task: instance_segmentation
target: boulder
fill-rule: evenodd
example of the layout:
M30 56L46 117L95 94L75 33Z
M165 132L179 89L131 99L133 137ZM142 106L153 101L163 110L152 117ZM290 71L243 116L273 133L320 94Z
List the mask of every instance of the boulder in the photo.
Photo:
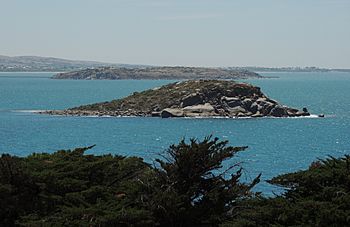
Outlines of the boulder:
M288 116L293 117L297 116L297 114L298 110L293 108L287 108L287 112Z
M248 111L248 112L245 113L246 116L252 116L253 114L253 113Z
M255 102L253 103L252 104L249 109L252 113L256 113L258 111L259 105Z
M299 110L293 109L297 111L296 112L295 111L294 116L310 116L310 114L307 109L307 108L304 107L302 110Z
M246 117L248 116L244 113L240 112L235 116L240 117Z
M288 111L294 113L298 112L298 109L292 108L288 108Z
M230 108L228 110L231 116L232 115L236 115L240 113L245 113L247 112L243 107L239 106L238 107Z
M240 100L239 99L237 100L232 100L227 102L227 105L231 108L238 107L236 106L241 106L242 104Z
M236 97L232 97L224 96L222 98L221 96L221 101L229 102L232 101L240 101L240 98Z
M247 98L242 101L242 105L245 109L249 109L251 106L253 102L251 99Z
M188 106L182 109L185 114L190 113L202 113L206 115L209 114L213 115L214 113L215 115L215 110L213 106L211 104L207 103L206 103L203 105Z
M233 108L237 106L240 106L241 105L241 101L240 98L236 97L232 97L225 96L221 97L221 102L222 102L227 105L227 107Z
M255 101L257 104L264 103L268 100L265 98L259 98Z
M196 105L201 104L203 101L203 97L198 93L194 93L192 94L191 94L183 98L182 103L182 107L184 107Z
M183 117L184 115L184 113L182 109L172 108L167 108L163 110L162 110L160 114L160 115L162 118L177 117Z
M286 116L288 115L286 109L284 107L277 105L270 111L269 115L276 117L281 117Z
M259 104L258 111L264 115L268 115L276 105L268 102L265 102L261 107Z
M302 111L297 111L299 112L295 113L295 116L309 116L310 114L310 113Z
M263 114L262 114L258 111L254 114L250 116L255 118L259 117L263 117Z

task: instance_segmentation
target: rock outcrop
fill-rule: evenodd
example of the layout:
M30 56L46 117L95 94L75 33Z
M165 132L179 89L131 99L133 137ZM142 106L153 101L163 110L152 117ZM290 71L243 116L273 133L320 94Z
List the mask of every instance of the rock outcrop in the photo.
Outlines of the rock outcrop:
M60 115L92 116L101 116L105 115L114 116L147 116L167 118L172 117L262 117L266 116L273 117L290 117L309 116L310 114L306 108L300 110L288 107L281 104L274 100L269 98L261 92L260 88L246 83L238 83L233 81L211 80L193 80L169 84L156 89L152 89L141 92L136 92L128 97L112 101L82 106L65 110L59 110L45 111L40 113Z

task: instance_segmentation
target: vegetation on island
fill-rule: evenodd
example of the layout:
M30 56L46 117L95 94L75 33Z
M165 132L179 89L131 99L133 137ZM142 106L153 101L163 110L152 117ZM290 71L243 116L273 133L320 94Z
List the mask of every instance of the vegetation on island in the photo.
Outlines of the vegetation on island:
M88 68L86 69L68 72L58 73L51 78L56 79L64 79L87 80L101 80L106 79L110 80L131 79L158 79L168 80L191 79L235 79L258 78L263 77L258 74L247 70L239 69L216 68L200 67L169 66L159 66L137 67L112 67L108 67Z
M260 175L248 183L241 183L242 168L239 164L232 162L232 158L239 152L248 148L228 146L228 142L209 137L201 141L191 139L188 143L183 140L178 144L173 145L152 165L144 162L141 158L110 155L97 156L85 153L90 147L67 150L61 150L51 154L45 153L35 153L27 157L19 157L3 154L0 159L0 226L208 226L345 226L350 220L350 155L338 159L332 158L312 163L309 169L273 178L270 183L290 187L285 194L269 198L253 192L252 188L260 181ZM223 161L227 162L228 169L223 168Z
M99 116L103 115L116 116L125 116L160 117L164 118L171 117L261 117L267 116L274 117L290 117L309 116L310 114L306 108L300 110L282 105L276 101L269 98L261 92L260 88L247 83L243 83L227 80L187 80L168 84L161 87L155 88L140 92L135 92L131 95L127 97L107 102L98 103L76 107L65 110L51 110L41 112L46 114L86 116L87 115Z

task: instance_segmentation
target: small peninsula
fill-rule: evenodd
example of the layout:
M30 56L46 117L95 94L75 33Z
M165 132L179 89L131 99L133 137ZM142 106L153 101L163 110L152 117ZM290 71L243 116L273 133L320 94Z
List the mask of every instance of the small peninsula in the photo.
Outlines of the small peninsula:
M52 79L64 79L87 80L103 80L140 79L152 79L150 80L159 79L175 80L190 79L236 79L259 78L263 78L259 74L246 70L216 68L194 67L183 67L179 66L175 67L167 67L138 67L134 68L118 67L106 67L92 68L81 70L69 72L59 73L53 76Z
M43 114L81 116L127 116L158 117L166 118L173 117L227 117L231 118L252 117L292 117L309 116L310 114L306 108L300 110L282 105L276 101L269 98L261 92L260 88L246 83L239 83L234 81L222 80L191 80L173 83L141 92L135 92L131 95L121 99L105 102L81 106L65 110L50 110L39 112Z

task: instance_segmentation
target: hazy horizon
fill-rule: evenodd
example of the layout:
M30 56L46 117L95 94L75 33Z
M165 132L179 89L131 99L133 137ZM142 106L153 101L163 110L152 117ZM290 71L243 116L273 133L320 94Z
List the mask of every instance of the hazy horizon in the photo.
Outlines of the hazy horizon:
M350 68L350 28L350 1L342 0L307 0L302 2L270 0L262 1L246 1L180 0L176 1L166 0L84 0L51 2L42 0L23 1L17 0L0 0L3 5L0 9L2 33L0 37L0 54L10 56L38 56L125 64L203 66L300 67L313 66L323 68Z
M156 65L146 64L128 63L110 62L106 62L96 61L92 59L76 59L60 58L53 56L47 56L27 55L16 55L12 56L4 55L0 54L0 58L1 56L8 57L32 57L47 58L51 58L63 60L73 61L77 61L92 62L104 64L119 65L117 64L124 65L139 65L150 66L171 67L183 67L181 66L188 67L204 67L213 68L217 67L222 68L220 67L226 68L224 67L252 68L256 67L257 68L309 68L314 67L316 66L309 65L311 66L296 66L290 65L282 66L270 67L266 66L250 65L244 65L236 66L238 65L218 66L196 66L186 65L188 66L180 65ZM317 65L316 68L323 69L350 69L350 68L335 68L319 67Z

